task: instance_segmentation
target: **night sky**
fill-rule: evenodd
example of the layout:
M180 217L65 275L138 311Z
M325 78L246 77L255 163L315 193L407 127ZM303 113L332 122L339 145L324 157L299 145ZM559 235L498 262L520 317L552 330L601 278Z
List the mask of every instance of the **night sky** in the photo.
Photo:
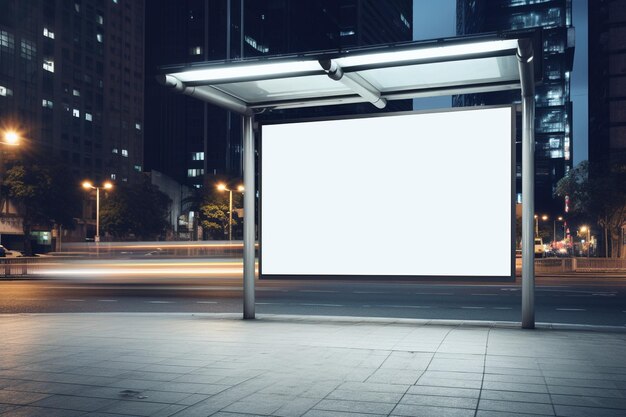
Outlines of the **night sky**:
M576 32L576 40L574 66L571 82L571 98L573 102L573 148L574 164L588 158L588 61L587 0L572 0L573 22ZM455 21L456 17L456 0L414 0L414 16L413 35L415 40L441 38L456 35ZM452 106L450 96L415 100L415 109L424 109L448 107Z

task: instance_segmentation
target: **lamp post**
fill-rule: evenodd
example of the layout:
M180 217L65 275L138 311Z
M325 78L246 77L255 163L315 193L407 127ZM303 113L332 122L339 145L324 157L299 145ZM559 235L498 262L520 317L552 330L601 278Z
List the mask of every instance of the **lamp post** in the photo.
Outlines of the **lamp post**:
M233 190L228 188L227 188L226 184L222 183L218 184L217 185L217 189L220 191L228 191L229 193L229 222L228 226L229 234L229 241L232 241L232 222L233 200ZM244 189L245 188L241 185L237 186L237 191L243 193Z
M113 184L107 181L101 186L95 186L89 181L84 181L82 184L83 188L88 189L96 189L96 234L94 240L98 244L100 241L100 189L108 190L112 188Z
M581 232L585 233L586 231L587 237L587 256L589 259L590 255L590 227L586 226L581 226L580 231Z
M539 216L535 214L534 216L535 222L535 237L538 237L539 235ZM541 220L546 221L548 220L548 216L546 215L542 215L541 218Z
M0 144L9 146L14 147L19 145L21 140L21 136L19 132L15 130L11 129L3 132L2 136L2 140L0 140ZM2 184L4 173L4 151L0 149L0 187ZM5 196L0 196L0 214L4 208L4 204L3 197Z
M556 235L556 223L557 221L561 222L563 221L563 217L562 216L558 216L557 218L553 220L553 245L556 245L556 240L557 242Z

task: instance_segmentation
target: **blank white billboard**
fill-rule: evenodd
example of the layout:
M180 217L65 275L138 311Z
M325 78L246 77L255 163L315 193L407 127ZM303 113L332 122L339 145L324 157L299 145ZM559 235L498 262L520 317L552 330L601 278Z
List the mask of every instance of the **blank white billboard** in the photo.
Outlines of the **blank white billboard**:
M511 107L501 107L427 113L266 125L262 126L261 163L261 272L264 276L444 276L510 277L512 270L513 138L513 116Z

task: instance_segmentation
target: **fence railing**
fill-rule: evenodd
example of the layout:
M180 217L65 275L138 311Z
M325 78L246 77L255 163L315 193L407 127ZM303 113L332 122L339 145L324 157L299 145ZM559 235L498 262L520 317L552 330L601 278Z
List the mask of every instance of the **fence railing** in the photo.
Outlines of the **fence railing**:
M620 258L589 258L579 257L577 258L557 258L535 259L535 267L536 273L556 273L579 272L626 272L626 259Z

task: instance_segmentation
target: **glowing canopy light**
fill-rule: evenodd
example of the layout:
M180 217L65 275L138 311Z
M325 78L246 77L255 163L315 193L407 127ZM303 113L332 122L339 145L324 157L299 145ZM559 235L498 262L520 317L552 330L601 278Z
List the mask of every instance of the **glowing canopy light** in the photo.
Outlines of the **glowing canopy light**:
M517 49L518 44L518 40L496 40L483 42L424 48L417 48L390 52L386 52L349 56L336 59L337 63L343 68L366 65L376 65L414 61L427 60L439 58L459 57L476 54L482 54Z
M315 59L308 61L297 61L273 63L267 63L247 65L233 65L202 69L192 70L171 74L179 80L183 82L195 82L200 81L207 82L224 80L229 79L241 79L251 77L256 77L291 74L294 75L312 72L321 72L322 70L319 64Z

